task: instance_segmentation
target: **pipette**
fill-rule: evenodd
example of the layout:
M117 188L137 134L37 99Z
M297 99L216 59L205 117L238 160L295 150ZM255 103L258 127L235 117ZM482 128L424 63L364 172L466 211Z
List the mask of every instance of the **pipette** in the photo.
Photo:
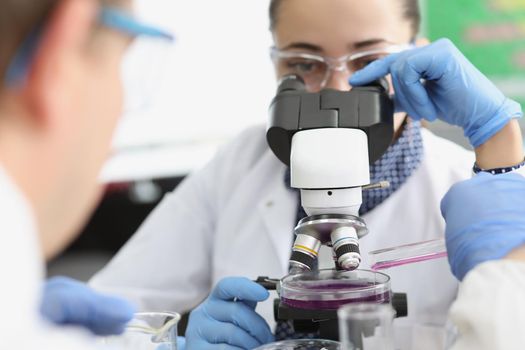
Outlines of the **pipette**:
M388 248L373 251L369 253L371 260L371 268L374 270L380 270L434 259L445 257L447 256L445 241L444 239L434 239L436 240L431 240Z

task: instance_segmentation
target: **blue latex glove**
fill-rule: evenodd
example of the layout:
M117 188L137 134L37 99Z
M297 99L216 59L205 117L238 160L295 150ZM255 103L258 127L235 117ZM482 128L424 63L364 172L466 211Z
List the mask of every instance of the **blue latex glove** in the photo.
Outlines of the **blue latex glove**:
M266 300L269 296L268 291L258 284L245 278L231 277L220 281L207 299L190 314L189 323L186 332L187 349L197 349L201 350L215 349L228 350L251 349L273 341L274 337L266 321L254 311L257 302Z
M52 322L59 325L74 325L83 327L98 335L112 335L121 334L124 330L126 325L133 317L135 310L131 304L123 299L102 294L96 292L85 284L66 277L56 277L49 280L45 283L41 309L41 314L46 318Z
M177 350L185 350L186 348L186 342L185 337L177 337ZM155 350L170 350L172 349L172 345L170 344L162 344L158 346L157 346Z
M177 349L180 350L185 350L186 346L186 341L185 337L177 337Z
M518 118L523 115L519 104L505 97L482 73L478 71L448 39L441 39L430 45L391 55L385 58L374 62L352 76L348 82L353 86L357 86L365 84L391 73L395 95L396 110L407 112L414 120L425 119L431 121L438 119L463 128L465 136L469 138L470 142L476 148L484 143L500 130L513 118Z
M441 210L446 223L446 242L449 262L453 273L461 281L469 271L479 264L491 260L500 259L509 254L512 250L525 244L525 178L518 174L511 173L496 175L482 172L471 179L458 183L452 187L441 202Z

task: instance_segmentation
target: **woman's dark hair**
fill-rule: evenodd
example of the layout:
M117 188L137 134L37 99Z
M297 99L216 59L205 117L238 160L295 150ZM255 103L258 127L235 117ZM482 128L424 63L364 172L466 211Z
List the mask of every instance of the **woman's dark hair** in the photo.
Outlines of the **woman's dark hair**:
M421 16L419 2L418 0L397 0L403 2L403 17L412 22L411 24L414 37L419 32L421 20ZM284 0L271 0L269 9L270 21L270 29L273 30L275 29L277 21L279 8Z

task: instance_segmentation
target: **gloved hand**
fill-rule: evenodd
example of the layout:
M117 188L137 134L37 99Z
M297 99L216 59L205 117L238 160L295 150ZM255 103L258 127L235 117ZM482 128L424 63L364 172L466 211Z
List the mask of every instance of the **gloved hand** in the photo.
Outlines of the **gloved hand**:
M186 341L185 337L177 337L177 349L180 350L185 350L186 348Z
M179 337L181 336L177 337L177 350L185 350L186 348L186 341L185 337ZM170 350L172 349L172 345L170 344L161 344L154 349L156 350Z
M124 330L126 325L133 317L135 310L131 304L123 299L102 294L96 292L83 283L64 277L56 277L49 280L45 283L41 309L41 314L46 318L56 324L61 325L75 325L84 327L98 335L112 335L121 334Z
M231 277L220 281L207 299L190 314L189 322L186 332L187 349L219 349L223 350L232 349L251 349L273 341L274 337L266 321L254 311L257 302L266 300L269 296L268 291L256 283L245 278Z
M383 59L375 61L360 71L354 73L348 82L354 86L363 85L391 73L395 95L396 111L406 111L414 120L425 119L431 121L438 119L463 128L465 136L469 138L471 144L475 147L479 147L499 131L513 118L518 118L523 115L519 104L505 97L482 73L478 71L448 39L441 39L427 46L391 55Z
M495 175L482 172L473 178L454 185L445 196L441 203L441 210L446 223L446 242L449 262L453 273L459 280L463 279L468 272L480 263L490 260L501 259L513 250L525 244L525 178L519 174L511 173Z

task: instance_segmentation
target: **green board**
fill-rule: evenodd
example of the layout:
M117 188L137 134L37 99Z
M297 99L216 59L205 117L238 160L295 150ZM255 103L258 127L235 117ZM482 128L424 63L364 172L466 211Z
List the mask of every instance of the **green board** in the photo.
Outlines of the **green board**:
M525 103L525 0L426 0L425 6L426 12L426 30L431 41L445 36L452 40L460 49L480 70L491 78L504 92L508 96Z

